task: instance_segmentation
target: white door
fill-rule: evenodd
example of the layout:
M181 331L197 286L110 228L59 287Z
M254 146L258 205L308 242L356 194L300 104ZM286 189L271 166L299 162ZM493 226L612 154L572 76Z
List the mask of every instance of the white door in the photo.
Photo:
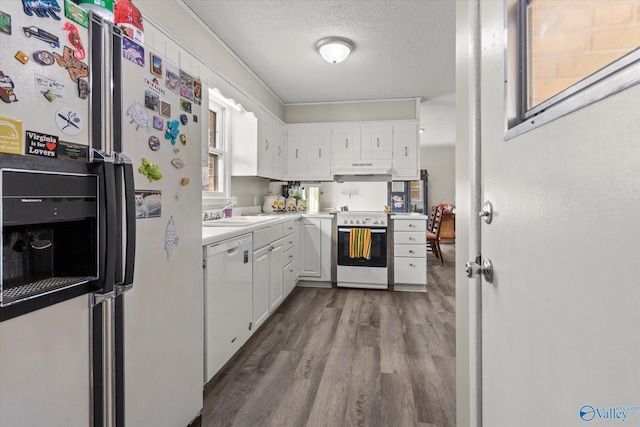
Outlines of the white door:
M638 85L509 140L504 141L504 3L480 1L481 60L480 65L480 200L493 203L494 215L491 225L480 222L480 253L493 262L495 273L493 283L481 282L481 357L482 423L484 427L569 426L596 425L640 425L640 285L639 281L640 223L636 218L640 210L640 89Z

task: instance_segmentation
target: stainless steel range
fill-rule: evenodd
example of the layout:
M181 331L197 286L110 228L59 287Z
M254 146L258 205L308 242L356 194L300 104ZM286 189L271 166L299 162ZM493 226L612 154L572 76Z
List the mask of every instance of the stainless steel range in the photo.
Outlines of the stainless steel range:
M342 287L377 289L388 289L387 240L387 214L383 212L349 211L336 213L337 231L337 249L336 276L337 286Z

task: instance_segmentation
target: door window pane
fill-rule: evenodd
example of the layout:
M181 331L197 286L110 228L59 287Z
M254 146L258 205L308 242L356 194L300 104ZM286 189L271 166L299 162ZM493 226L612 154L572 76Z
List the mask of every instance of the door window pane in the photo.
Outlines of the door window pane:
M640 46L640 0L534 0L529 2L526 12L527 20L526 52L527 58L527 110L534 107L629 53Z

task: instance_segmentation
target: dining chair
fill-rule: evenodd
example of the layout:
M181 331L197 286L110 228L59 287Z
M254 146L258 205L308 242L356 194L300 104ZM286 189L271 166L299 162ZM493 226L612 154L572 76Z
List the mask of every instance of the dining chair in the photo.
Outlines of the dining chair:
M428 219L427 227L427 231L432 231L433 225L438 207L436 206L432 206L430 215Z
M431 230L427 230L427 241L433 254L444 263L444 262L440 245L440 232L443 213L443 208L437 207L434 219L432 225Z

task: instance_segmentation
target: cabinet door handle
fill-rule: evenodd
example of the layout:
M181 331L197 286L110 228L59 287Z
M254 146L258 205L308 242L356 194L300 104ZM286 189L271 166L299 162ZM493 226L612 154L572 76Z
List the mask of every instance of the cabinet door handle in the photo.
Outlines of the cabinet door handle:
M411 228L416 226L413 224L409 224L410 229Z
M322 158L322 150L320 147L318 151L319 155L319 158Z
M268 150L269 148L269 143L268 139L265 139L265 144L266 148L264 149Z
M345 140L345 148L349 149L348 148L348 144L349 146L348 139L347 137Z
M377 138L377 148L381 147L380 146L380 138Z
M298 149L296 149L295 152L295 157L297 160L298 156Z
M405 157L408 156L408 148L409 147L405 146Z
M281 147L278 147L278 154L280 157L281 153Z
M413 250L409 250L409 253L414 253L414 251Z

